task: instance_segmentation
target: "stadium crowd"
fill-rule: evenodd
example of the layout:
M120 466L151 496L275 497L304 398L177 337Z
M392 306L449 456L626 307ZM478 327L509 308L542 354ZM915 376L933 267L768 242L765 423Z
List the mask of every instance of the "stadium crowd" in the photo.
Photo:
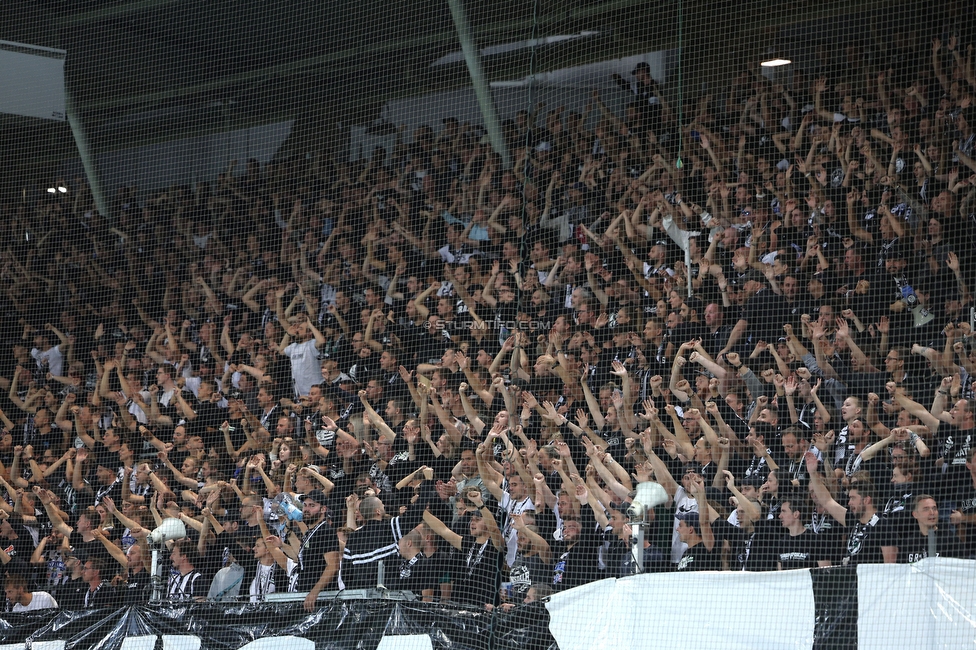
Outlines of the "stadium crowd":
M685 124L644 63L617 82L628 103L619 116L594 92L592 115L538 107L503 124L515 166L506 170L481 130L449 118L357 163L316 157L232 167L215 182L143 195L128 187L112 198L112 220L99 216L82 181L38 203L5 208L8 235L2 257L0 507L4 585L9 609L108 607L150 598L148 534L167 518L182 519L189 534L165 548L166 597L181 600L303 592L310 611L321 592L376 586L381 561L385 587L412 591L420 598L506 608L598 579L635 572L629 508L637 485L656 481L668 499L648 512L642 560L646 571L768 571L845 564L917 561L931 554L976 558L976 467L974 437L976 346L969 320L976 266L973 47L952 37L881 69L867 68L852 49L781 85L745 68L720 97L704 96L684 110Z

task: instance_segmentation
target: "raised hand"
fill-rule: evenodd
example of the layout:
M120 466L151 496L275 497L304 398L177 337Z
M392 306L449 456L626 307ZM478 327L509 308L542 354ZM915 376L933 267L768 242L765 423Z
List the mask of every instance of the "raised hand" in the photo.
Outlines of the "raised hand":
M795 394L799 384L797 379L795 375L791 375L786 381L783 387L786 395L788 396L792 396Z
M815 454L809 451L804 454L804 458L808 474L812 476L816 474L819 466L819 462Z
M735 477L731 472L727 470L723 470L723 474L727 488L731 490L735 488Z
M577 425L582 429L586 429L588 425L588 414L585 410L580 408L576 412L576 417Z
M612 363L612 367L611 374L622 378L627 376L628 372L624 364L618 361L614 360Z

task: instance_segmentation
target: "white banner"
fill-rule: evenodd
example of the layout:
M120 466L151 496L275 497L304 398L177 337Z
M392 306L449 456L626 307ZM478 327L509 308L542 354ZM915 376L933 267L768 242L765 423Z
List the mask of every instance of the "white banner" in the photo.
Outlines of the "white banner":
M619 650L623 648L638 648L642 650L715 647L725 650L801 650L813 647L815 614L813 591L809 570L762 573L728 573L649 574L617 580L607 579L554 595L547 606L551 616L550 629L561 650Z
M0 112L17 115L62 121L66 120L65 107L64 63L65 51L5 41L0 41Z
M903 650L976 648L976 561L944 558L930 558L911 565L859 565L858 570L858 632L859 648L866 650Z

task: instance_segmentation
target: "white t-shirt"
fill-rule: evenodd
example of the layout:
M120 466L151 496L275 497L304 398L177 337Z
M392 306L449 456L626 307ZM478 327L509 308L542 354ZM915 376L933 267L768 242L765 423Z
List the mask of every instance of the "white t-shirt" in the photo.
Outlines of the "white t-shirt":
M32 600L28 605L24 606L19 603L15 603L12 608L12 612L22 612L29 611L52 608L58 608L59 606L57 602L50 593L42 592L32 592Z
M55 376L62 376L63 364L63 357L60 350L60 345L52 347L46 351L41 351L35 347L31 351L31 355L37 362L39 368L48 371Z
M167 407L175 400L176 389L164 391L162 389L156 396L157 403L162 407ZM133 402L128 409L131 415L141 424L148 424L148 416L141 408ZM152 395L147 391L140 391L140 395L142 399L147 405L151 405Z
M535 511L534 505L529 497L517 501L512 498L508 491L505 491L502 498L499 503L499 508L508 514L506 520L502 529L502 533L507 545L506 562L510 566L515 562L518 550L517 531L511 521L511 515L516 515L521 514L526 511Z
M311 387L322 382L321 367L314 338L302 343L291 343L282 352L291 359L292 367L292 374L295 384L295 389L298 395L308 395Z
M698 505L696 499L687 493L683 487L679 486L676 491L674 498L675 508L675 513L694 512L698 512ZM671 555L672 563L677 564L689 546L681 540L677 530L679 520L675 516L672 543L672 550Z

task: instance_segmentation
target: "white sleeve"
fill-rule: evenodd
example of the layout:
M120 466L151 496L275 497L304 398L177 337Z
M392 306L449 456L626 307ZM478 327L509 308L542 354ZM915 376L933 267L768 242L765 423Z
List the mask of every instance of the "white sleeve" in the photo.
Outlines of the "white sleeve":
M188 376L184 375L185 379L185 383L186 387L190 389L194 396L198 398L200 386L202 381L201 378L197 377Z

